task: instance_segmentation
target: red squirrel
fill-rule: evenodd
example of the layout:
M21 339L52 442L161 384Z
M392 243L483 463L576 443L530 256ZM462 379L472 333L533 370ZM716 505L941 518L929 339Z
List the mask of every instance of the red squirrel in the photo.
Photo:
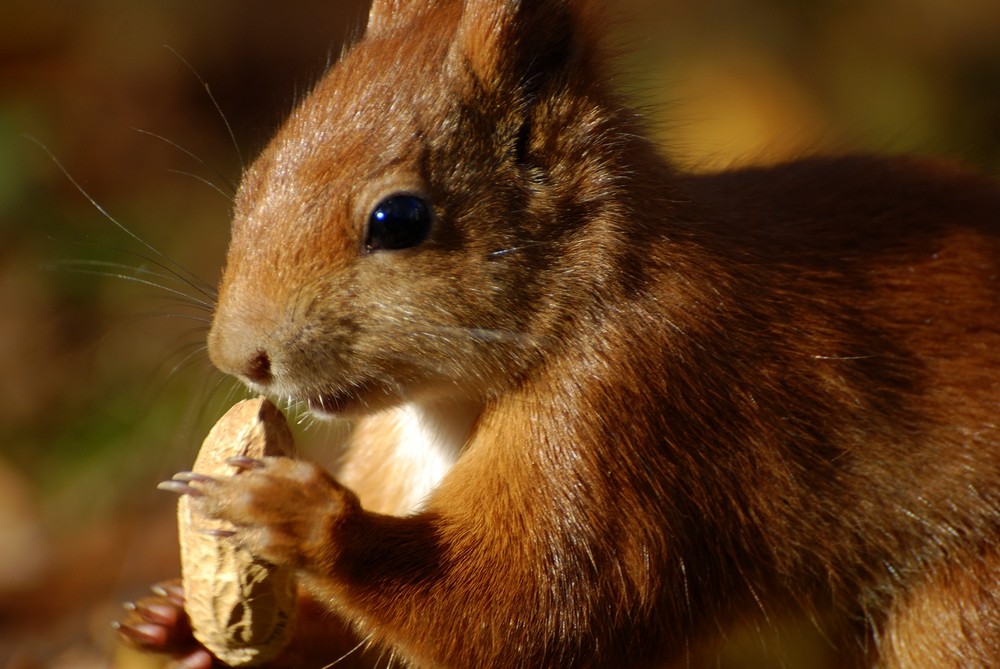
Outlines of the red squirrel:
M1000 667L1000 183L957 168L909 158L837 157L703 175L682 173L661 157L637 118L612 89L598 42L603 21L566 0L374 0L364 35L301 103L244 176L235 205L231 243L207 346L213 364L258 392L307 404L313 414L354 420L351 448L334 476L308 461L258 460L230 479L186 481L204 510L239 527L235 539L269 562L296 567L305 594L404 665L418 667L689 667L694 653L738 620L797 612L831 623L830 642L846 667ZM178 591L139 607L120 627L147 648L178 650L187 643ZM318 658L284 666L322 666L335 657ZM192 650L188 667L209 662Z

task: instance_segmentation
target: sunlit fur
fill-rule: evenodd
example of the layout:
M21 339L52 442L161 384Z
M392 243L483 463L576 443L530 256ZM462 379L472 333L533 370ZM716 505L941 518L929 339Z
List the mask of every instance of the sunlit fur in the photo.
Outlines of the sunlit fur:
M362 504L331 480L284 465L237 477L231 503L217 512L252 530L244 538L273 560L297 563L312 594L402 661L425 667L635 667L683 663L730 624L752 615L767 620L791 611L826 621L843 665L1000 667L1000 189L995 182L952 168L918 160L863 157L812 159L780 167L692 177L663 162L635 117L611 94L593 38L600 24L566 2L375 0L367 33L299 106L246 175L237 197L232 242L208 346L214 363L265 392L308 401L359 419L342 478ZM436 218L429 240L412 250L367 253L362 244L372 206L395 192L417 193L430 201ZM449 426L436 444L432 466L423 466L401 424L400 405L420 424Z

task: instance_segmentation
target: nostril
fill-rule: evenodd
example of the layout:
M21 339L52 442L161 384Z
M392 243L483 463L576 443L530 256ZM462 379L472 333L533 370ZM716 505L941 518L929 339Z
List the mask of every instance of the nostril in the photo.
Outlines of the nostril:
M255 383L266 384L272 380L270 359L266 351L260 350L252 355L244 371L244 376Z

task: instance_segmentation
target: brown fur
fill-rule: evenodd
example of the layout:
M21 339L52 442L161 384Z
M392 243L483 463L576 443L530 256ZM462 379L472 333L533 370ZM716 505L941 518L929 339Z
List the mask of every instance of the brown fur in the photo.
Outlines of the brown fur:
M595 27L564 2L375 0L368 33L299 107L246 175L237 203L232 242L209 346L214 363L263 391L303 399L335 396L341 412L360 421L341 484L309 464L271 463L205 489L204 505L245 528L240 538L267 559L298 566L310 592L367 636L418 667L620 667L682 662L707 639L742 617L796 611L840 620L855 638L838 641L844 665L980 667L1000 666L1000 230L1000 189L994 181L924 161L862 157L807 160L780 167L694 177L676 172L659 157L636 120L610 92L589 38ZM433 408L432 432L454 418L455 463L415 508L397 423L401 403ZM437 216L430 238L415 250L363 252L367 214L382 197L401 190L425 194Z

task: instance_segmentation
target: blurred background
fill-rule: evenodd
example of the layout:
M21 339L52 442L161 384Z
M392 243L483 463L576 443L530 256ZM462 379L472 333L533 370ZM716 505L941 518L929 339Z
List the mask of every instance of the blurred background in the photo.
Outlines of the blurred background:
M305 0L281 4L254 0L5 0L0 6L0 667L104 667L116 654L109 625L123 601L141 595L149 583L178 573L172 496L155 490L155 483L190 465L204 432L241 391L212 371L202 348L207 316L205 288L216 283L228 235L229 187L300 95L339 54L344 37L359 33L367 8L363 0ZM1000 3L990 0L630 0L621 4L615 27L622 50L619 85L646 112L653 134L672 158L692 170L777 161L809 153L860 150L945 156L1000 175ZM316 444L334 428L305 428L302 440ZM234 143L206 85L232 128ZM758 666L743 658L724 666Z

